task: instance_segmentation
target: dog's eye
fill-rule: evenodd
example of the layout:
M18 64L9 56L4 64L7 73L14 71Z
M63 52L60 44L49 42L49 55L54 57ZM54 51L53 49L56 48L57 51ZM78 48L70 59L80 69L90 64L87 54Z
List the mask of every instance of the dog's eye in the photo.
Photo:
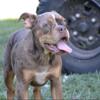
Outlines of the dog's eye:
M56 20L59 25L63 25L66 26L66 20L64 20L56 19Z
M50 32L50 26L48 24L44 24L43 27L44 34L46 34Z

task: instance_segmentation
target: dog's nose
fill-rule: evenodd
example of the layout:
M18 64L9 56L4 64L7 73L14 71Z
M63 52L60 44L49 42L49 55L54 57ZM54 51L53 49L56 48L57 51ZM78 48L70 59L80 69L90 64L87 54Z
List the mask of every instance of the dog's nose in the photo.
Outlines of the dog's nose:
M59 35L60 35L61 39L69 40L69 32L65 26L63 25L58 25L57 27Z

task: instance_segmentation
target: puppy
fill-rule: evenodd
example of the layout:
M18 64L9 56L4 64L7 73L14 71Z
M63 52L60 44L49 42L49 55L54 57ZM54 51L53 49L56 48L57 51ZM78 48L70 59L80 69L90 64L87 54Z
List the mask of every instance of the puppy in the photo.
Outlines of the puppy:
M29 26L30 30L25 29L24 31L19 31L17 32L10 38L5 51L4 64L4 76L5 84L7 88L7 98L8 100L12 100L14 99L15 91L13 85L13 80L15 75L16 77L16 95L18 100L22 99L23 100L28 99L28 89L29 85L32 85L34 88L33 92L34 94L34 99L42 99L40 90L42 85L43 85L49 80L50 80L51 90L51 94L53 99L62 99L62 94L61 77L61 68L62 64L61 59L61 54L66 53L70 53L73 51L72 50L67 44L68 39L69 41L69 33L66 27L66 23L64 18L56 12L52 11L51 12L47 12L39 15L38 16L32 15L35 17L30 17L28 18L32 18L32 23L30 23L31 27L30 28ZM21 15L20 19L26 18L24 17L26 16L33 16L27 13L25 13Z

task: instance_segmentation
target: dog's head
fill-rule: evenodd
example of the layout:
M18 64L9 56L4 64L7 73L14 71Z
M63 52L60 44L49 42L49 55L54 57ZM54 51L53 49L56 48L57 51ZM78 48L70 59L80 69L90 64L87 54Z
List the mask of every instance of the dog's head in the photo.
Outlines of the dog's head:
M70 35L69 37L69 33L66 27L66 22L64 18L64 17L61 16L61 15L54 11L50 11L52 12L48 12L38 15L39 16L30 15L27 13L20 16L23 18L27 15L28 16L32 16L28 18L33 18L32 27L33 33L35 34L35 38L37 38L41 46L45 49L52 53L59 53L66 52L71 53L72 49L67 45L67 40L68 42ZM35 17L32 17L33 16Z

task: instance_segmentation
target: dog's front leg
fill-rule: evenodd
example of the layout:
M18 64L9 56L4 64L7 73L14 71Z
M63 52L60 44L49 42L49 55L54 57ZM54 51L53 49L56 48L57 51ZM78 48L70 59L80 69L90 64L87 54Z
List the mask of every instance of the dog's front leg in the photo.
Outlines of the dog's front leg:
M16 86L17 98L19 100L28 100L28 85L27 85L22 82L17 82Z
M51 93L53 100L62 100L62 92L61 79L59 78L60 79L55 79L51 80Z

